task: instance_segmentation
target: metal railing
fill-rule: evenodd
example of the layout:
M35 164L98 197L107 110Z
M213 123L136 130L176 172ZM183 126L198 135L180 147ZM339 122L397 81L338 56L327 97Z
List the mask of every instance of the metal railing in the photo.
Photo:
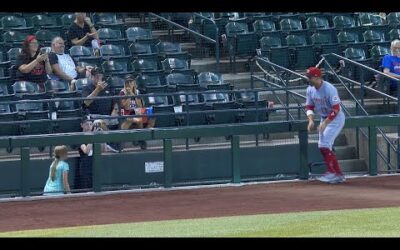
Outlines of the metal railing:
M397 101L398 112L400 115L400 92L397 90L397 98L391 96L387 94L369 87L365 86L364 75L363 71L369 71L380 76L393 81L400 82L400 79L395 78L365 65L342 56L334 53L326 54L320 56L324 59L327 56L332 56L345 61L360 68L361 70L361 83L356 84L360 86L361 91L360 96L361 102L359 102L346 85L342 80L350 80L349 82L353 84L358 82L339 75L338 75L332 67L327 60L324 60L325 64L329 69L329 73L335 76L346 89L352 98L356 103L356 110L361 109L365 116L369 116L369 114L364 107L364 99L365 89L372 91L377 94L385 98ZM394 167L390 161L390 148L397 153L397 159L400 159L400 143L398 139L396 140L398 145L394 145L381 128L377 127L377 131L383 138L387 144L388 151L387 149L386 156L378 147L377 152L381 158L387 165L390 171ZM359 155L359 147L358 128L357 131L356 136L357 144L357 152ZM369 138L367 132L360 129L362 134L365 138ZM400 138L400 124L397 127L398 138ZM399 162L397 168L400 166Z
M158 19L171 25L184 30L195 36L200 38L210 43L215 44L215 50L216 66L216 70L218 74L220 71L220 54L219 45L218 28L214 20L208 18L196 13L194 13L194 15L200 18L210 21L215 27L216 31L216 35L215 39L213 39L200 33L188 28L183 26L157 14L149 12L148 15L149 23L149 27L151 30L151 17L154 17Z
M288 89L289 75L293 75L299 79L308 80L304 75L299 74L299 73L276 64L263 57L256 56L251 61L251 75L252 87L254 80L257 80L285 91L286 95L286 104L283 104L277 97L277 99L283 106L288 107L289 105L289 97L299 97L305 100L305 96L299 94ZM399 98L396 98L373 88L366 86L364 80L359 83L356 81L337 74L333 68L324 57L329 55L337 57L366 70L373 72L389 79L399 81L399 79L394 78L374 69L336 54L333 53L321 55L322 58L318 65L324 63L328 69L326 72L336 77L356 104L356 115L360 109L364 115L369 116L369 114L364 107L364 101L363 99L365 90L371 91L378 95L390 100L398 101L399 113L400 113ZM398 153L398 159L400 159L399 140L397 140L397 146L394 145L387 136L384 131L378 127L377 129L378 133L382 136L387 144L387 149L386 156L378 147L377 153L387 165L390 170L394 168L390 161L390 149ZM266 78L266 74L271 74L265 71L258 63L259 60L271 67L272 71L277 76L273 77L278 80L281 85L269 81L254 74L254 63L264 72L264 78ZM350 89L342 80L348 81L361 87L362 91L361 94L361 102L357 99ZM356 145L357 155L359 158L359 135L358 137L359 130L368 140L368 136L367 132L357 128L356 131ZM342 102L341 105L342 110L350 117L352 116ZM286 79L283 79L276 68L286 73ZM299 109L305 112L303 105L299 104L298 100L295 100L298 105ZM287 114L287 120L294 120L293 115ZM400 126L398 126L398 138L400 138ZM298 113L298 118L301 116ZM278 96L274 93L275 97Z
M257 133L276 133L287 131L298 132L299 136L299 151L297 152L298 160L298 169L297 173L299 178L305 180L309 179L308 152L308 141L307 122L296 120L294 121L266 122L254 123L201 126L193 126L182 128L146 129L142 129L134 131L115 131L84 133L68 133L64 134L20 136L0 137L0 148L13 147L21 148L21 170L19 174L21 179L20 192L21 196L29 196L31 193L30 189L31 178L30 149L32 147L52 145L52 146L64 144L66 145L86 143L90 143L94 144L93 155L93 190L96 192L102 192L102 161L101 144L109 141L120 142L127 140L163 140L164 182L164 187L170 187L174 185L173 180L173 168L172 139L183 138L190 136L212 137L217 136L231 136L231 143L230 152L231 182L239 184L242 180L241 167L238 162L241 156L239 135L253 134L256 130ZM347 118L345 128L368 127L368 140L370 157L369 158L369 175L377 175L376 139L377 135L376 130L376 126L384 125L389 126L400 124L400 115L386 116L385 115L367 116Z

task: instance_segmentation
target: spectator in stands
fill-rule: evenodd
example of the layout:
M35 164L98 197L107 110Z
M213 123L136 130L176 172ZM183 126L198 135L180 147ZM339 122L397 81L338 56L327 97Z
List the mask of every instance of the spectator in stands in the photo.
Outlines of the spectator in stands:
M78 151L80 156L77 160L76 165L74 181L75 186L73 187L76 189L80 189L91 188L92 186L91 175L92 177L92 144L82 144L78 147ZM92 130L93 124L91 120L89 115L85 115L82 119L81 123L81 127L83 132L91 132Z
M103 73L100 67L96 67L91 70L91 79L90 83L83 88L82 92L82 96L92 98L90 97L105 96L111 96L109 89L107 89L108 84L103 80ZM111 114L118 115L118 109L114 110L114 103L112 99L108 99L90 100L85 100L83 104L83 109L91 114L102 115L109 115Z
M92 47L98 54L98 50L100 47L98 34L93 24L91 23L90 18L86 18L86 13L82 12L76 12L75 15L75 19L69 28L68 33L68 38L72 45L79 45L87 47Z
M84 68L82 67L76 66L76 64L70 55L64 53L65 48L64 41L61 37L55 37L52 41L52 52L49 53L49 58L50 64L52 68L53 74L51 75L51 79L56 80L61 80L69 82L71 91L75 89L74 82L75 84L75 79L80 78L85 78L88 74L89 67Z
M136 82L132 75L127 75L125 78L124 88L120 91L119 96L129 95L134 97L124 99L120 99L120 109L121 115L135 115L146 114L147 109L143 105L141 98L135 96L139 94L139 90L137 88ZM153 128L155 123L155 119L146 117L135 117L131 118L128 118L120 124L121 129L130 129L134 128L138 129L143 128ZM144 151L147 147L146 141L139 141L139 145Z
M88 189L92 188L92 166L93 162L92 158L93 152L93 144L81 144L78 149L79 154L80 156L77 160L77 167L75 173L75 189ZM88 132L107 131L108 129L107 125L104 120L96 120L92 122L90 119L90 116L84 116L81 123L82 131L84 132ZM101 146L102 153L103 152L111 151L116 152L105 143Z
M89 113L93 117L99 118L103 116L118 116L118 105L111 97L106 99L98 99L96 100L92 99L88 99L83 102L83 108L85 112ZM91 82L83 88L82 92L82 96L91 98L94 97L100 97L113 96L107 88L107 83L103 79L103 71L98 67L96 67L91 70ZM107 119L107 125L112 127L113 126L118 126L118 119ZM115 146L108 144L108 148L112 151L119 151L114 148Z
M68 157L67 147L63 145L55 147L54 152L55 158L50 167L49 172L49 176L47 180L46 184L44 188L44 195L56 195L70 193L70 188L68 179L69 165L65 161Z
M41 93L45 91L44 85L47 79L48 79L47 74L51 74L52 70L47 53L41 53L39 45L37 40L35 36L29 34L24 41L22 47L22 53L18 57L16 63L16 67L18 70L16 75L18 80L32 82L37 84Z
M383 72L390 76L391 76L400 80L400 40L396 39L391 42L391 54L385 55L382 60L382 64ZM390 94L392 95L396 95L397 87L397 81L392 80L390 86Z

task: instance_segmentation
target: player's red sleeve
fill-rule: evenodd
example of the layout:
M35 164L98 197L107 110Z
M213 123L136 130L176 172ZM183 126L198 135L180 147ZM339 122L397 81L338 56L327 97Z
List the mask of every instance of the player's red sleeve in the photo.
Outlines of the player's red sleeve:
M328 118L328 119L332 121L337 115L339 113L340 109L340 104L337 104L332 106L332 111L329 113Z
M306 105L306 110L314 110L314 107L316 106L312 105Z

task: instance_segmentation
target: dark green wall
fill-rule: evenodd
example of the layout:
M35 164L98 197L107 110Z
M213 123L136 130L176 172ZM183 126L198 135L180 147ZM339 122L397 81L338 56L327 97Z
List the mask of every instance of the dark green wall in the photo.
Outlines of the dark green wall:
M232 174L231 165L230 148L225 149L217 149L173 151L173 183L195 181L231 179ZM299 145L281 145L275 146L244 147L240 149L240 163L242 178L282 174L294 174L298 173L299 165ZM164 184L164 173L145 173L145 162L154 161L163 161L163 152L143 152L114 154L102 156L102 182L104 186L120 184L135 185L147 185L153 182L160 184ZM8 193L12 191L18 192L20 185L20 161L14 160L0 162L0 193ZM42 190L48 177L49 167L51 163L52 159L31 159L31 191L38 191ZM308 149L309 155L309 162L320 161L322 160L316 144L310 144ZM76 158L72 158L67 161L70 165L70 183L73 188L73 179L76 162Z

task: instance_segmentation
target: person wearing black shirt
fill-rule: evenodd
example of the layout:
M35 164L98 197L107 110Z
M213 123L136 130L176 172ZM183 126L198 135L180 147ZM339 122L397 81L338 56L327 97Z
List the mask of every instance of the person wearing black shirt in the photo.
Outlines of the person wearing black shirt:
M17 72L16 74L17 80L26 81L32 82L37 84L40 92L44 92L45 90L44 85L48 78L47 75L52 73L52 69L50 65L49 60L47 53L41 54L39 49L39 45L37 40L35 36L29 34L24 41L22 47L22 53L18 57L16 62Z
M94 39L98 40L98 35L96 30L94 26L90 23L90 19L86 19L86 14L84 13L75 13L76 18L69 28L68 35L71 45L79 45L87 47L92 47L95 49L97 49L92 46L92 42Z

